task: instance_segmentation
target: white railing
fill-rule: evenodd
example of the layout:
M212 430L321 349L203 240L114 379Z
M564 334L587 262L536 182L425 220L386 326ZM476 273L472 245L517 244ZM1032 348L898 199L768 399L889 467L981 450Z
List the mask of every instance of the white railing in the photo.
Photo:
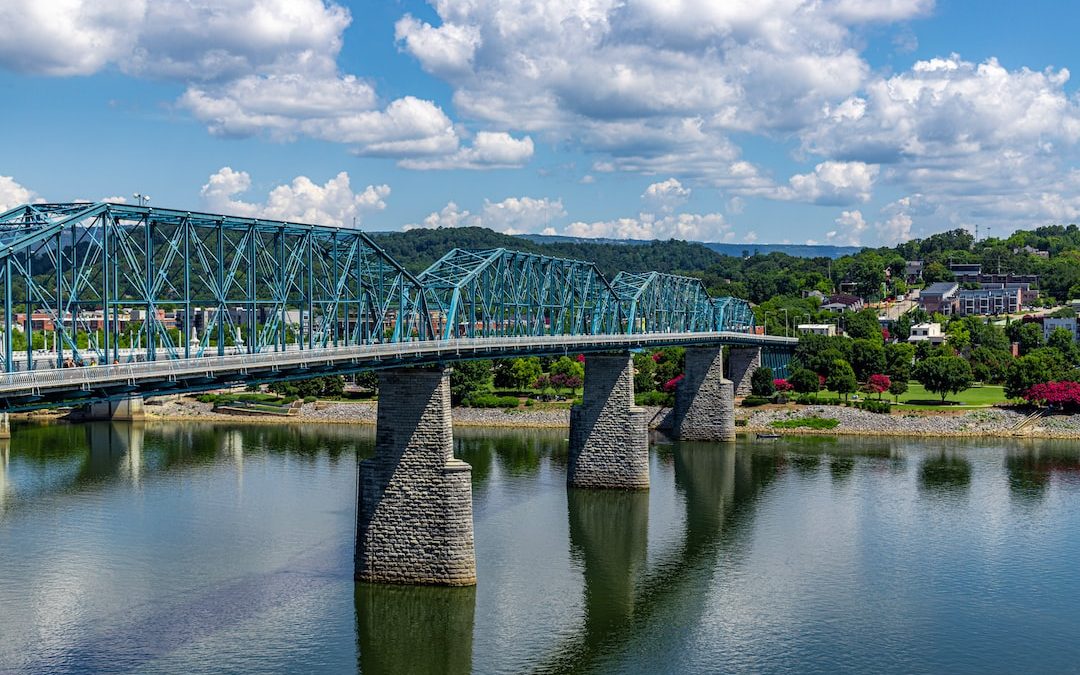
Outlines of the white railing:
M170 381L203 377L214 378L221 373L245 374L251 370L260 371L309 367L313 365L328 366L345 361L417 360L452 353L457 357L503 351L526 351L530 349L617 347L714 343L737 343L749 345L793 346L797 339L729 332L691 333L659 333L565 336L538 336L495 338L461 338L361 345L232 355L169 359L119 364L40 369L0 374L0 394L11 396L33 394L48 389L90 389L121 383L132 385L140 381L163 379Z

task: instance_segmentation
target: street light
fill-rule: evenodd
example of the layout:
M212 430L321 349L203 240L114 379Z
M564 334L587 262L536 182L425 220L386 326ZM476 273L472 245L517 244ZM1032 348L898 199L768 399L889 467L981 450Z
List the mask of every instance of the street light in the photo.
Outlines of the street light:
M140 207L148 204L151 200L150 195L142 194L137 192L133 194L133 198L137 200Z

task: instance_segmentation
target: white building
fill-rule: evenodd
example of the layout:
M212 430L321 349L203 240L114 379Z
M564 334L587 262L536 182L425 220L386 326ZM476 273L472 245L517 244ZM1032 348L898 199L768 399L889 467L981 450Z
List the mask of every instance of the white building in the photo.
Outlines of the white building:
M912 343L927 342L936 345L940 344L945 341L946 337L942 332L940 323L921 323L912 325L908 342Z
M1049 339L1050 334L1057 328L1063 328L1069 331L1073 336L1074 343L1077 339L1077 317L1063 318L1048 318L1043 320L1044 339Z
M830 336L835 336L837 333L835 324L798 324L797 328L799 333L809 333Z

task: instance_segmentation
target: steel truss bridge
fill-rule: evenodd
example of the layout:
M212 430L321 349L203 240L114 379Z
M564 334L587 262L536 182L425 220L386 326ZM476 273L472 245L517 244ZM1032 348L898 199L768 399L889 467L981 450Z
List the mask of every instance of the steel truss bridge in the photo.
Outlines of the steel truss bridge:
M752 335L754 320L747 301L710 297L700 279L655 272L620 273L610 282L593 263L502 249L475 251L454 249L417 276L409 272L360 230L110 203L25 204L0 214L0 410L29 409L130 394L204 390L239 381L264 381L460 359L697 344L761 345L774 363L785 362L795 340Z

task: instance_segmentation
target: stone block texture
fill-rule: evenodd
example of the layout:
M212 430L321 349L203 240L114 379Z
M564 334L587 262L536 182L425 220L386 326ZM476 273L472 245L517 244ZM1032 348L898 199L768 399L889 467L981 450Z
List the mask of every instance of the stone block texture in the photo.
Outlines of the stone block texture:
M375 456L360 463L355 560L355 578L365 582L462 586L476 583L475 554L472 513L471 466L452 457L452 427L448 370L399 369L380 372Z
M761 347L731 347L729 355L728 371L730 380L734 383L735 396L747 396L751 394L751 379L754 371L762 365Z
M734 401L734 384L723 377L723 364L722 348L686 348L684 377L676 389L673 422L675 434L680 440L725 441L735 440Z
M140 421L145 419L144 402L140 396L130 396L124 398L92 403L85 410L85 419L95 420Z
M627 353L615 354L592 354L586 358L583 403L571 409L569 462L567 478L570 487L624 489L647 489L649 485L648 450L648 434L646 412L634 405L633 370L632 357Z

